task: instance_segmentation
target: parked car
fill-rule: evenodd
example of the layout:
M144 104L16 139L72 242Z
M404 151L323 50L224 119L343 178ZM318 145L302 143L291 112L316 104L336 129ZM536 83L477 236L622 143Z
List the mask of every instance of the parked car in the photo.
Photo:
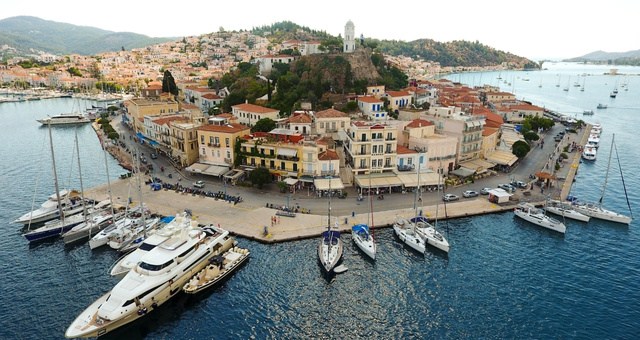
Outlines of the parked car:
M463 192L463 197L467 198L474 197L478 196L480 194L476 191L472 190L468 190Z
M525 182L521 181L513 181L512 180L511 185L517 188L526 188L527 186L527 184Z
M193 183L193 185L194 187L199 188L203 188L205 185L204 181L200 180L199 180Z
M508 192L515 192L515 187L510 184L502 183L504 184L499 184L498 187Z
M447 202L451 201L455 201L459 199L459 196L458 196L454 194L446 194L442 196L443 201Z
M153 159L157 159L157 157L158 157L156 153L151 153L150 157Z
M480 194L483 195L488 195L490 190L492 190L492 188L490 188L486 187L486 188L481 189Z
M141 162L144 164L148 163L147 162L147 160L143 155L140 159L140 163Z

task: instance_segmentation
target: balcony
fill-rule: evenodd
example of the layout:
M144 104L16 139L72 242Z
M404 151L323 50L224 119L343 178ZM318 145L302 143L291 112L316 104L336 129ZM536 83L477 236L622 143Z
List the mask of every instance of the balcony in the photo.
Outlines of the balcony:
M207 145L210 147L220 147L220 144L218 143L208 143Z
M325 170L321 171L321 176L335 176L336 174L336 170Z
M233 163L232 159L230 158L224 158L224 162L227 164L232 165Z

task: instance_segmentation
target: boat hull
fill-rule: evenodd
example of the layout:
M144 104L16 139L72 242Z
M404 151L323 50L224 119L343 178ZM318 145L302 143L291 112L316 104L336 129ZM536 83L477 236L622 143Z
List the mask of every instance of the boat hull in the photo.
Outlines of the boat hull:
M566 226L561 223L557 223L549 222L544 219L537 218L537 217L527 213L519 210L514 210L514 214L520 218L531 223L545 228L551 230L564 234L566 231Z
M584 222L588 222L590 219L590 217L579 212L570 210L571 209L566 209L558 207L550 206L546 206L545 210L556 215Z
M374 260L375 260L376 256L376 246L374 241L372 237L370 236L369 235L369 240L365 240L359 235L355 233L354 233L352 237L353 240L357 247L365 254L370 258Z
M419 253L424 254L426 249L425 248L425 243L423 239L412 230L403 226L401 226L396 223L393 227L395 233L399 239L411 248Z
M221 271L216 276L209 280L205 280L201 282L198 282L197 277L201 275L204 279L209 269L208 267L199 272L183 287L183 291L188 294L196 294L216 285L228 277L238 269L249 259L250 253L247 249L237 249L233 248L239 255L237 259L233 261Z

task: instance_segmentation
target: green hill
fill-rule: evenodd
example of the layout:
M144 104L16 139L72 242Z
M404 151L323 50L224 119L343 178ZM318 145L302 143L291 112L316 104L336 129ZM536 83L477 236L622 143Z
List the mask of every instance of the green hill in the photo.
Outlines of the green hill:
M72 54L91 55L103 52L119 50L124 47L126 49L138 48L172 40L174 38L151 38L144 35L126 32L113 32L92 27L80 26L50 21L28 16L18 16L0 20L0 45L7 45L16 49L19 53L32 53L37 50L57 54Z

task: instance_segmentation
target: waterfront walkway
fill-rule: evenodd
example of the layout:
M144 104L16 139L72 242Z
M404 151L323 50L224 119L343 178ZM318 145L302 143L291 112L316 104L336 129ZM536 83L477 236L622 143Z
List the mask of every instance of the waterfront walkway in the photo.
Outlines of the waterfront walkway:
M265 196L271 203L284 201L281 197L288 195L272 192L266 192L251 188L229 187L229 194L242 196L246 201L236 204L197 195L180 193L173 190L152 191L149 185L142 185L143 202L152 211L164 215L173 215L189 208L200 224L215 224L237 235L267 243L316 237L326 230L329 223L343 232L349 232L352 225L359 223L370 223L369 202L357 202L354 195L346 199L332 198L332 222L328 221L328 199L298 192L290 206L300 205L304 208L311 208L312 214L297 213L295 217L275 216L278 210L265 207ZM518 202L525 201L541 206L547 196L564 199L569 192L580 163L580 152L574 151L554 175L558 178L546 194L536 186L518 190L508 203L498 205L490 202L484 196L447 203L439 202L441 196L435 192L423 194L424 206L414 211L413 204L413 195L391 194L385 196L384 211L377 207L373 213L374 225L378 228L391 226L398 216L413 217L419 209L425 217L435 218L438 205L438 220L486 214L512 210ZM552 166L564 147L574 141L580 145L585 145L591 126L587 126L576 135L567 136L559 143L548 142L539 147L535 147L521 164L510 174L502 174L477 181L472 185L460 187L458 191L483 187L494 187L499 183L508 183L510 178L525 178L539 170L553 172ZM134 204L138 202L137 185L134 177L111 182L114 204L126 205L130 200L129 191ZM107 184L87 191L86 196L96 199L108 198ZM179 182L189 188L191 177ZM548 135L560 130L557 125ZM376 206L381 206L381 202L376 202ZM546 140L554 139L547 135ZM208 188L206 190L219 191Z

